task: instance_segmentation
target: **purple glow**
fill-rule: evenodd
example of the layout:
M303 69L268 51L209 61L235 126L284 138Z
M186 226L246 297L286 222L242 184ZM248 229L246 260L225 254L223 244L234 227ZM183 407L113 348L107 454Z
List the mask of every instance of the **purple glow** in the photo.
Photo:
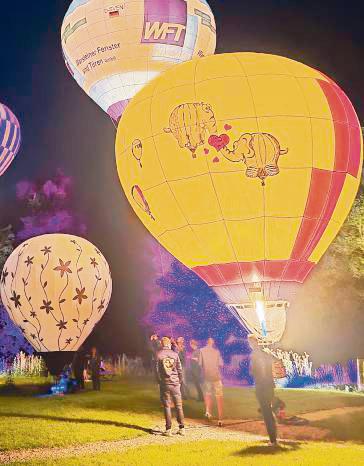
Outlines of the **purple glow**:
M16 196L18 200L26 200L34 196L36 192L36 188L34 183L27 181L21 181L17 183L16 188Z
M84 235L86 232L86 226L72 210L70 207L72 199L72 182L71 178L66 176L59 170L54 178L37 183L26 180L19 182L16 187L17 199L20 201L26 201L28 206L31 210L30 214L20 218L22 226L15 236L18 241L22 241L28 238L48 233L67 233L79 235Z
M249 372L249 352L246 336L246 331L225 306L218 298L213 290L193 272L184 266L157 244L154 240L150 240L148 247L153 263L155 272L144 289L149 296L149 309L142 322L148 329L151 334L155 332L161 335L184 336L186 340L196 339L202 346L209 336L213 337L224 358L225 366L223 372L225 383L249 385L252 381Z

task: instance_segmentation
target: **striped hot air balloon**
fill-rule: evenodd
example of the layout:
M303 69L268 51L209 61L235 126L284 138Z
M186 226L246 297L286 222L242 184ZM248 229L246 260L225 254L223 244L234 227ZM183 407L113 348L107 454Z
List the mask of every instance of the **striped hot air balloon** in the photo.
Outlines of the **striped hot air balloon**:
M8 107L0 103L0 176L3 175L17 154L21 143L21 134L20 125L17 118Z
M322 73L295 61L282 57L258 53L214 55L178 65L149 83L129 104L119 125L116 143L117 166L121 183L131 204L146 227L168 251L202 278L250 331L268 342L279 342L285 328L286 308L338 233L354 201L360 184L363 159L361 128L355 111L349 99L336 83ZM143 149L143 164L138 166L133 155L133 143L136 139ZM148 204L148 210L134 194L136 185Z

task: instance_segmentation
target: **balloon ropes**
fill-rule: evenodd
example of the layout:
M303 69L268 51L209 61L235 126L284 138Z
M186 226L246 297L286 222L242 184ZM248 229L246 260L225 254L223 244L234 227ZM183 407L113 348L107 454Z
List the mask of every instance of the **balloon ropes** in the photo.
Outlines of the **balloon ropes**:
M283 57L256 53L236 53L212 56L180 64L149 83L133 100L126 110L118 128L116 143L116 157L119 176L124 192L139 218L161 245L206 282L244 325L266 342L278 342L284 331L287 308L299 286L305 281L339 231L354 201L360 182L362 162L362 134L356 113L347 96L330 78L305 65ZM134 155L135 147L142 147L142 162Z

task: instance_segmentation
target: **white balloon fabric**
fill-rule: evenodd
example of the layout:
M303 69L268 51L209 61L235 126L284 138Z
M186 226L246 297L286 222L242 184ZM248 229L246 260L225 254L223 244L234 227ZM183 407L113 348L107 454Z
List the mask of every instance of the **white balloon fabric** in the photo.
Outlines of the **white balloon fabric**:
M67 68L80 87L117 123L131 98L151 80L174 65L199 57L214 54L216 45L216 27L213 14L206 0L125 0L116 2L115 0L73 0L65 16L61 31L62 49Z
M106 310L110 300L112 289L112 279L107 261L98 249L90 242L80 237L63 234L48 234L29 239L16 248L6 262L1 277L1 299L11 318L34 348L40 352L76 351L91 332Z

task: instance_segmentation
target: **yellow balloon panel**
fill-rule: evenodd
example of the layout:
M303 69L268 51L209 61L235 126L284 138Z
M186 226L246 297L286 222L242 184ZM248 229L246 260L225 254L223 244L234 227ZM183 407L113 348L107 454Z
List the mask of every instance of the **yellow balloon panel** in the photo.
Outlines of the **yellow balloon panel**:
M205 0L124 0L118 4L112 0L73 0L65 16L61 31L62 47L67 66L72 75L85 92L115 120L119 119L130 99L152 79L176 64L190 60L194 57L206 56L214 53L216 45L216 25L210 8Z
M75 236L60 234L50 234L29 239L15 249L6 262L3 270L1 282L1 299L14 323L20 328L24 335L36 350L43 352L58 351L76 351L91 332L106 310L111 296L112 284L109 267L104 257L96 247L86 240Z
M154 220L131 200L134 209L148 229L183 263L197 270L209 284L223 286L247 280L253 269L259 272L261 280L279 280L302 281L338 232L354 199L360 181L362 158L361 130L355 112L343 91L325 75L304 65L282 57L261 54L242 53L213 56L182 64L155 80L134 98L119 126L116 142L116 156L119 175L126 195L131 199L130 193L136 183L145 194L145 202L153 213ZM130 144L141 135L148 141L152 138L155 144L149 151L143 151L143 166L137 165L130 154ZM140 127L139 102L151 117L151 133ZM156 187L163 181L170 190L169 194L158 195ZM210 279L200 271L211 271Z

